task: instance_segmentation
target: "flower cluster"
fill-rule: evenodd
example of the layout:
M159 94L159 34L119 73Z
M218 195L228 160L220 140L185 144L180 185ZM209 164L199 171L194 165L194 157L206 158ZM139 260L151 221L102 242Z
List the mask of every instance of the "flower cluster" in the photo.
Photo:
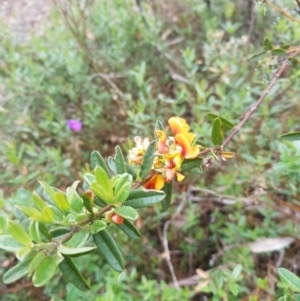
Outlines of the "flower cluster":
M196 136L194 133L189 132L190 129L187 123L184 119L177 117L171 117L168 121L170 127L173 134L173 136L167 136L165 132L161 130L156 130L157 140L154 162L152 168L152 177L144 184L144 188L160 190L164 186L165 182L170 182L176 174L177 181L182 181L184 177L179 171L182 164L185 159L191 159L197 157L199 150L199 146L192 144L195 140ZM141 137L135 137L136 148L135 147L129 151L129 155L130 163L135 163L139 165L142 163L144 155L150 143L149 138L142 139Z

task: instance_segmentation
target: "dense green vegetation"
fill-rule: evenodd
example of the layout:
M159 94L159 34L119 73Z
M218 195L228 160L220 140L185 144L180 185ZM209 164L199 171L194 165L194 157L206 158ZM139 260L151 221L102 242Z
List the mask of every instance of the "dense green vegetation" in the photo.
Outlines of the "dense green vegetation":
M179 116L187 120L203 145L210 146L211 125L205 113L213 112L236 124L266 88L284 57L270 53L261 58L250 60L253 55L263 51L265 37L276 47L284 44L299 45L300 39L299 25L259 2L238 0L205 2L193 0L181 1L174 0L143 2L141 12L131 0L94 1L82 11L74 5L63 14L58 5L45 21L45 33L23 40L2 24L0 52L0 122L1 126L0 163L1 169L0 180L3 193L0 197L0 235L3 230L6 218L12 216L14 204L27 204L31 190L38 188L37 180L43 180L63 190L91 168L87 163L91 152L96 149L106 156L112 155L116 144L120 144L125 154L133 145L133 139L136 135L153 137L153 128L157 118L165 124L170 116ZM280 78L260 107L225 150L236 152L235 158L227 162L217 162L209 167L203 166L203 173L190 175L176 188L171 207L164 213L159 205L144 210L137 224L143 234L141 241L130 241L116 229L115 233L126 259L126 276L118 280L119 275L93 254L77 260L83 275L90 275L91 291L81 292L58 276L43 288L34 288L26 278L9 287L1 284L0 291L3 300L95 300L99 301L120 300L274 300L283 295L284 285L279 283L277 269L281 266L299 274L298 254L300 187L300 144L280 140L280 135L290 131L299 131L299 83L300 69L291 67ZM13 255L0 250L0 275L16 262ZM164 246L167 240L175 275L181 287L177 290L171 275ZM72 132L66 125L67 119L81 119L84 128L79 132ZM266 248L266 240L259 244L259 251L253 251L254 246L250 244L266 238L274 238L272 250ZM296 17L296 4L286 0L279 4ZM282 246L288 236L294 238L294 242Z

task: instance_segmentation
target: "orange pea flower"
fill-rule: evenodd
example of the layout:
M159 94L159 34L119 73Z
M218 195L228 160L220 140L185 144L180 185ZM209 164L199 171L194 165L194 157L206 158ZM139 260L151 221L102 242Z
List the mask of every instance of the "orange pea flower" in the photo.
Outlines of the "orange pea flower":
M185 119L178 117L171 117L168 121L168 122L175 137L176 144L180 146L181 148L181 153L184 158L194 158L198 155L199 151L199 146L193 146L191 145L194 140L195 140L196 136L194 133L190 133L189 131L190 129Z
M162 175L160 174L156 174L150 178L146 183L144 183L143 187L147 189L151 189L160 190L162 188L163 188L165 181Z
M181 134L177 134L175 137L176 144L180 146L181 148L181 153L184 158L188 159L197 157L197 156L199 152L199 146L191 146L189 142L184 134L180 133Z
M170 182L176 174L177 179L178 181L182 181L184 178L184 176L178 172L177 171L181 166L183 160L181 154L177 152L178 153L174 152L176 153L170 154L165 156L165 162L166 174L165 179L166 177L167 182Z

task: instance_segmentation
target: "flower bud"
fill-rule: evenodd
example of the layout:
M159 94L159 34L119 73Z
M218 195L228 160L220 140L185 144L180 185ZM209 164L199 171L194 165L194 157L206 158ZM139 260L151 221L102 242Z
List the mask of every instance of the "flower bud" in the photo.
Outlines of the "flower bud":
M113 214L111 217L111 219L114 223L119 225L123 224L124 221L123 217L116 214Z

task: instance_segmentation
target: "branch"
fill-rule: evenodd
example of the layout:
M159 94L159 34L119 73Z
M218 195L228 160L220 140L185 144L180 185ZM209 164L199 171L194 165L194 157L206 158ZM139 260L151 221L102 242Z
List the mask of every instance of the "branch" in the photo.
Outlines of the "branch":
M299 10L295 9L297 13L299 13L300 15L300 0L295 0L298 7L298 9Z
M81 227L93 221L94 219L89 217L83 220L76 226L67 234L66 234L60 242L62 244L66 242L70 239L71 239L73 235L81 230ZM107 206L106 206L102 209L96 213L96 218L100 217L101 216L106 212L113 208L113 206L109 205Z
M231 133L225 140L221 145L221 149L223 149L239 131L257 109L262 102L268 94L284 71L289 64L289 62L287 58L281 65L280 67L275 74L275 75L266 89L262 94L260 98L253 104L245 115L241 122L237 125Z
M276 72L275 75L268 86L262 94L260 98L254 103L246 113L244 117L240 122L234 129L230 134L224 141L221 146L214 148L208 148L203 150L199 152L198 157L200 157L208 153L217 149L219 150L224 148L240 130L243 126L257 109L262 102L268 94L275 84L280 76L281 76L289 64L289 62L288 58L284 60L280 67ZM292 57L296 56L300 51L299 47L296 52L290 57Z
M280 8L273 4L267 0L264 0L263 2L280 13L284 16L293 21L299 24L300 24L300 20L297 19L292 16ZM296 1L298 5L298 1L296 0Z

